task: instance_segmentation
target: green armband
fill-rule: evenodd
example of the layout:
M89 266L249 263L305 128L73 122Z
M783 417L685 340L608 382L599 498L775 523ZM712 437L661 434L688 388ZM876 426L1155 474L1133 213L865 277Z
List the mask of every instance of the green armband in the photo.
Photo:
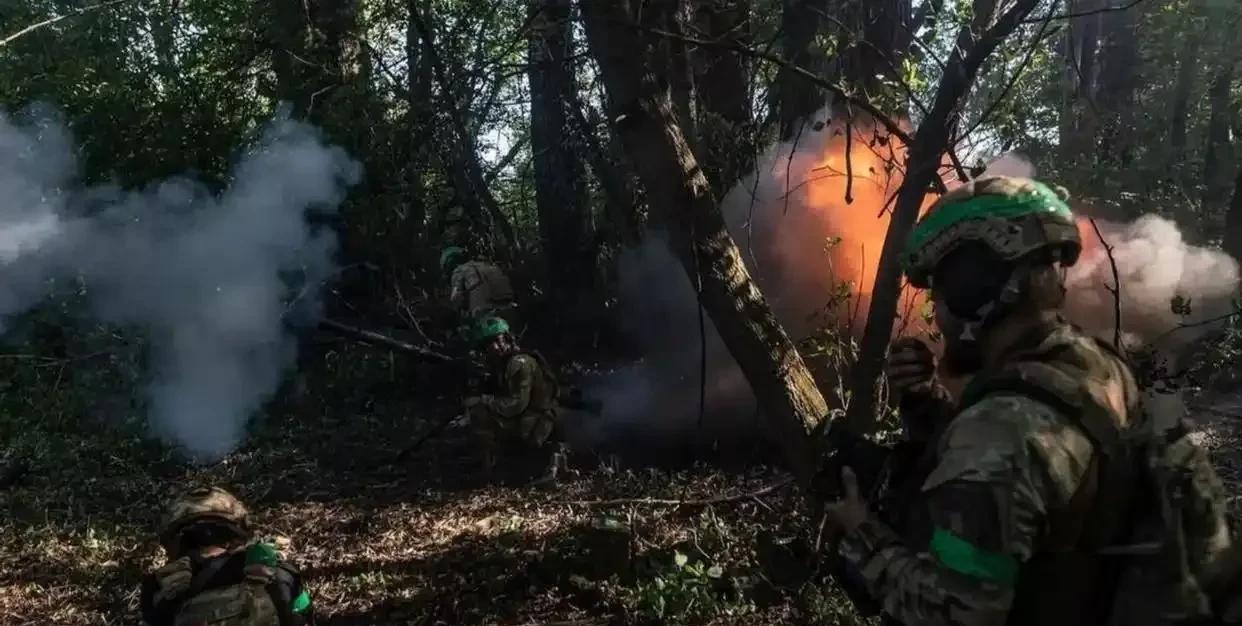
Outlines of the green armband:
M308 593L304 590L292 601L291 608L292 612L296 614L302 614L310 608L311 601Z
M248 565L262 565L274 567L278 564L278 554L276 548L271 544L259 542L247 547L245 555L245 563Z
M987 551L977 547L967 541L944 529L935 528L930 545L930 551L943 566L957 573L979 580L1010 586L1016 583L1019 563L1015 558L1007 554Z

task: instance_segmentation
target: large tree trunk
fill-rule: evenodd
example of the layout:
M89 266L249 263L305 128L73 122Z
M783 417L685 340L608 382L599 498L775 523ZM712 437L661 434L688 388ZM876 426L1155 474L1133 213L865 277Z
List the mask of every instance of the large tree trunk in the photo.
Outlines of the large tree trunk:
M827 412L827 407L795 346L780 326L748 272L740 252L728 232L716 200L681 127L668 91L656 83L650 67L635 57L645 49L635 29L630 0L618 0L607 2L582 2L581 7L592 52L599 63L613 120L646 190L648 203L670 227L674 249L694 284L701 285L701 303L751 385L762 410L782 433L779 439L792 467L808 479L814 468L814 450L808 436Z
M405 43L408 73L407 98L408 113L406 122L409 156L405 167L407 212L405 220L405 230L417 250L424 249L425 228L428 216L428 207L424 177L430 164L429 148L432 143L434 131L432 101L432 75L431 64L422 52L420 38L412 20L407 19L406 38Z
M344 110L338 103L349 102L362 105L369 82L369 63L354 30L357 24L358 0L272 0L271 5L270 38L273 44L273 65L277 78L278 96L292 105L294 116L322 122L330 118L353 121L357 113L356 105Z
M1102 14L1097 13L1073 18L1062 43L1062 56L1065 64L1063 69L1064 73L1060 128L1060 149L1062 158L1079 159L1087 155L1095 139L1099 123L1095 103L1097 80L1099 74L1097 61L1101 35ZM1090 13L1103 7L1104 0L1072 0L1067 4L1071 14Z
M1170 164L1179 164L1184 159L1187 142L1187 127L1192 94L1197 80L1202 40L1201 32L1186 37L1178 57L1178 68L1172 96L1169 117L1169 150L1168 159Z
M961 115L962 102L968 95L983 64L1001 42L1013 32L1041 0L1020 0L992 23L997 10L997 0L974 0L973 22L960 31L957 42L938 87L933 105L915 134L910 148L906 176L897 196L879 263L858 360L852 376L851 401L847 411L847 425L853 432L868 432L874 429L876 421L876 384L881 375L897 312L902 274L900 254L907 238L915 223Z
M1219 54L1220 64L1213 76L1208 92L1210 115L1205 139L1202 206L1208 213L1222 208L1228 197L1230 184L1229 175L1233 170L1234 158L1231 134L1232 102L1231 94L1238 60L1235 37L1231 29L1222 33L1224 41Z
M748 61L740 54L725 47L701 47L694 56L696 93L698 104L699 155L715 194L721 198L751 165L755 151ZM693 0L694 19L702 35L711 40L726 39L748 45L750 37L750 0Z
M1132 162L1135 148L1134 133L1136 95L1141 84L1141 57L1137 38L1138 8L1110 13L1104 16L1098 63L1100 70L1096 79L1095 107L1098 111L1098 139L1096 157L1098 161L1117 163L1124 167Z
M839 80L848 87L868 97L878 97L883 88L882 76L900 81L899 69L911 42L909 34L912 30L912 4L910 0L869 0L865 2L844 3L836 7L833 26L828 29L845 48L834 57L829 77Z
M817 75L824 75L827 64L827 56L816 40L820 27L822 13L828 11L828 0L784 0L781 21L781 56L792 65L804 68ZM827 104L827 93L787 68L782 67L776 74L774 90L782 140L788 140L795 137L804 121Z
M572 11L570 0L530 0L529 80L531 97L531 145L533 152L536 201L541 242L551 293L562 311L592 286L594 274L593 235L581 156L570 132L570 113L577 98L575 77L571 61L573 42L570 25Z
M1223 246L1224 250L1240 263L1242 263L1242 167L1240 167L1236 178L1232 201L1227 214Z

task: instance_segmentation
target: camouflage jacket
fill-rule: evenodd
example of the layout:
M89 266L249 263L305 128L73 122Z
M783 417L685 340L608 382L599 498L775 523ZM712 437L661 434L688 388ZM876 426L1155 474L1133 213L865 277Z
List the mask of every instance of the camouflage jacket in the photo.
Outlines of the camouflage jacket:
M495 312L512 304L514 295L510 280L496 265L479 261L470 261L455 267L450 278L450 299L454 307L467 313L475 319Z
M512 419L528 414L551 414L556 410L558 392L556 381L538 356L531 354L519 353L507 358L497 379L497 394L482 396L482 405L503 418Z
M252 544L246 548L211 556L190 555L173 560L143 578L140 594L140 608L143 624L147 626L176 626L187 621L198 621L190 613L210 612L214 615L231 614L221 618L220 623L244 623L256 626L312 626L316 623L314 608L297 570L284 562L274 558L275 549L267 544ZM262 609L241 611L234 616L228 609L248 602L237 602L242 596L233 590L257 582ZM260 561L252 558L256 553L264 556Z
M904 527L896 529L874 514L841 542L841 557L883 613L900 624L945 624L998 625L1020 623L1018 606L1026 606L1019 583L1038 561L1037 555L1061 548L1053 540L1065 523L1056 513L1067 510L1088 481L1096 452L1088 432L1072 417L1037 398L1019 393L998 392L968 401L929 444L930 471L919 474L909 507L914 511L902 516ZM1131 374L1121 360L1065 323L1039 329L1018 343L1027 348L1037 347L1040 355L1069 355L1086 374L1075 377L1122 427L1137 404L1137 390ZM1032 356L1015 345L1000 366L982 375L962 394L967 398L984 378ZM1096 623L1084 615L1064 615L1054 620L1062 624Z

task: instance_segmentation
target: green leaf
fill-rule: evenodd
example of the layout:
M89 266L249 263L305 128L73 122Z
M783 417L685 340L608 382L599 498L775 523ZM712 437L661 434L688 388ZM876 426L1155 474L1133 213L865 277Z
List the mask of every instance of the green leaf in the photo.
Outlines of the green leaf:
M722 578L724 573L722 568L718 565L713 565L708 569L706 573L709 578L718 579Z
M676 551L674 555L674 564L680 568L684 568L688 562L688 556L680 551Z

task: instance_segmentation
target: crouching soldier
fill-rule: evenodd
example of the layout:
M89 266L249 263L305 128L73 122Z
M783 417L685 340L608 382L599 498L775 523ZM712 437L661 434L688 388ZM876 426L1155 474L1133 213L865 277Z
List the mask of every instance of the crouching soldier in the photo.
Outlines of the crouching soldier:
M548 464L543 474L536 482L543 484L555 482L558 472L565 465L565 454L556 437L559 388L557 381L544 360L536 354L521 350L511 333L507 321L497 317L482 319L477 325L474 338L477 344L485 353L489 365L494 371L494 393L466 398L464 403L472 426L478 435L483 454L484 470L489 474L495 469L497 454L501 446L509 447L515 444L546 457Z
M302 626L315 624L311 602L296 570L281 561L274 546L255 541L248 523L248 511L239 500L223 489L212 487L191 490L171 502L162 516L159 538L169 558L167 563L144 578L141 591L141 613L146 626Z

